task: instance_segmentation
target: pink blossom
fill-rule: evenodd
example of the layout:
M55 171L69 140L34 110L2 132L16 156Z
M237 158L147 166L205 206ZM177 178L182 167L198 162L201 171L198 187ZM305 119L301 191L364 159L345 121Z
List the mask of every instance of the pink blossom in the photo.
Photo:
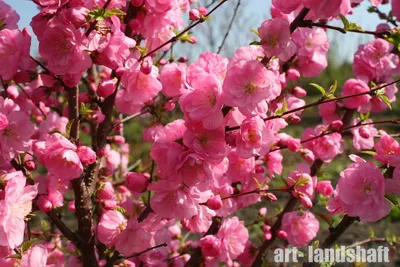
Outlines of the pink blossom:
M33 124L26 115L26 114L20 111L14 111L14 112L2 114L7 116L6 119L2 118L2 127L7 126L0 131L0 156L7 160L11 160L18 153L24 152L28 151L30 147L29 142L34 132L34 126ZM8 121L6 126L6 120Z
M155 0L146 0L146 6L150 11L155 12L166 12L172 9L177 3L177 1L173 1Z
M303 5L311 10L315 15L317 17L321 19L327 19L329 18L338 16L340 12L340 8L342 3L342 0L302 0Z
M190 218L191 219L183 219L181 222L183 226L193 232L205 233L209 228L211 225L212 221L212 217L216 215L216 212L203 205L201 205L198 210L198 213Z
M217 238L221 240L221 253L218 258L223 262L230 261L237 258L244 250L249 237L248 231L244 225L245 222L239 221L238 217L231 217L233 218L225 219L222 224L221 227L216 235Z
M178 183L162 180L155 182L151 183L148 187L148 189L156 193L151 199L150 201L152 209L159 215L165 218L170 219L174 218L179 219L190 218L198 213L199 206L197 201L200 196L200 192L194 187L188 188Z
M313 238L315 238L319 229L319 222L312 213L308 211L304 211L300 212L292 211L287 213L283 216L281 229L287 233L287 241L292 245L297 247L301 247L308 244Z
M269 57L276 56L280 54L288 47L290 40L290 35L289 22L282 18L277 18L273 19L267 20L262 23L261 27L258 28L258 32L261 39L261 43L264 50L266 56Z
M110 182L106 181L107 182L101 183L101 187L97 190L97 197L100 203L102 203L104 208L108 210L113 209L116 207L117 203L117 199L115 195L114 188L112 184Z
M311 201L314 197L317 184L317 179L315 176L311 177L310 172L309 166L304 164L300 164L296 166L298 170L290 172L288 176L287 182L288 186L293 186L297 182L301 181L300 185L294 186L294 190L291 195L300 199L301 203L307 207L310 207L309 203L313 203Z
M224 79L226 75L227 67L229 60L220 56L219 54L208 52L204 52L199 56L198 60L190 65L187 72L187 79L190 85L193 78L202 73L207 73L212 75L222 84Z
M223 203L221 199L220 195L215 195L217 196L214 196L207 201L207 207L208 207L213 210L219 210L221 207L222 209Z
M286 0L272 0L272 2L273 6L280 10L282 12L286 14L288 14L295 10L302 4L302 0L284 1Z
M71 179L79 177L83 171L83 167L79 158L78 154L76 153L77 147L64 137L60 134L56 133L51 135L46 139L44 152L43 159L44 164L50 172L55 173L63 179Z
M112 94L116 89L116 84L114 79L112 80L106 80L101 82L98 87L97 92L100 97L104 97L105 98Z
M39 43L39 53L48 63L47 68L55 74L60 75L67 75L67 78L79 81L83 72L87 70L91 65L92 62L88 54L84 51L82 34L74 27L70 25L66 25L59 22L55 22L48 25L43 32L42 35L38 35Z
M353 145L355 149L360 150L372 149L374 146L374 138L377 134L378 133L377 129L374 128L373 124L369 124L371 125L368 125L352 128L351 131L353 135ZM357 118L353 120L353 125L357 125L360 121L361 120ZM372 122L372 119L368 119L360 123L368 123Z
M0 31L0 75L4 80L8 80L12 79L19 69L23 71L29 69L31 66L32 62L29 56L29 52L31 43L31 38L27 30L25 28L22 32L18 30L4 29ZM1 13L2 7L0 6L0 22L1 20ZM1 0L0 4L4 3Z
M38 267L43 267L47 266L46 264L47 260L48 252L45 246L43 245L35 245L23 253L20 265L20 267L29 267L33 266Z
M0 29L6 28L11 30L18 29L18 25L17 24L20 18L17 12L9 5L2 0L0 2Z
M178 63L180 64L172 63L164 66L162 69L160 76L160 80L162 84L163 88L162 87L162 92L165 96L172 97L180 96L185 90L186 74L187 69L186 64Z
M334 190L331 184L331 181L319 181L316 186L316 190L323 195L327 197L331 197L333 195L334 191Z
M142 137L143 141L148 142L153 142L155 141L155 137L159 131L163 129L163 126L159 124L157 124L152 126L151 126L144 129Z
M388 135L383 135L380 139L375 145L375 150L378 154L373 157L377 160L384 164L395 166L395 167L400 166L400 145L395 139Z
M97 236L100 242L110 247L115 246L116 242L117 242L117 238L126 227L127 225L127 219L119 212L115 210L108 210L103 213L100 221L97 227Z
M398 0L393 0L391 1L392 5L392 10L393 16L397 17L395 18L400 18L400 1Z
M221 96L222 91L221 86L217 80L213 78L213 76L209 74L200 74L192 79L191 84L193 90L183 94L179 101L182 110L189 120L202 121L204 128L211 130L217 128L222 125L223 120Z
M237 136L236 141L237 151L238 155L244 158L249 158L254 155L263 156L267 154L273 141L273 132L267 128L264 121L258 116L245 120L242 124L240 128L240 135Z
M90 147L84 146L79 146L76 152L77 152L78 156L80 160L83 164L92 164L96 162L96 154Z
M224 95L223 100L224 104L235 107L239 107L240 111L243 112L252 113L263 100L269 101L274 99L281 93L281 87L277 77L274 73L266 69L261 63L256 60L241 62L239 63L228 70L226 79L224 80L223 89Z
M13 249L20 245L23 241L25 225L25 217L32 211L32 201L36 196L38 191L37 189L37 185L30 185L26 186L26 177L19 171L7 174L7 183L4 190L4 199L0 201L0 246L7 246Z
M221 240L216 237L213 235L208 235L200 239L199 244L200 248L201 247L203 254L207 257L216 257L220 255L221 251Z
M391 77L394 73L396 69L399 62L399 57L391 53L393 45L386 41L379 38L364 45L360 45L357 51L354 56L353 70L357 78L369 80L378 79L383 79L387 77Z
M127 188L133 192L140 193L144 192L146 189L149 183L148 178L149 177L144 175L144 174L132 172L128 172L126 175L126 184Z
M340 119L339 115L336 112L337 107L337 103L335 101L331 101L331 102L324 103L318 106L319 116L321 116L323 120L324 123L328 124L336 120Z
M370 90L367 84L360 80L352 79L348 79L344 84L342 88L342 93L341 91L342 96L347 96L352 95L369 92ZM372 97L367 94L365 94L360 96L348 98L343 100L343 105L347 108L351 109L355 109L359 107L364 104L368 103L371 98Z
M61 132L59 133L65 134L66 130L66 127L68 123L68 119L65 117L60 117L57 112L49 112L46 116L46 120L40 123L38 131L40 132L40 139L43 140L47 138L48 134L54 131Z
M344 149L344 142L340 133L335 132L303 143L303 147L310 149L316 157L320 159L325 162L330 162L335 157L339 154L343 153ZM319 125L314 129L310 128L306 128L301 139L303 141L319 136L325 131L325 126Z
M282 173L283 167L282 163L283 157L280 151L269 152L264 158L265 163L266 161L267 168L270 176L273 177L275 173L276 174L280 175Z
M337 196L335 196L338 200L343 211L350 216L359 217L362 222L374 222L383 218L388 215L392 207L389 201L385 199L385 179L380 170L371 162L366 162L361 159L357 159L357 162L353 163L340 173L340 178L336 188ZM327 209L333 212L335 207L336 206L330 205L336 202L333 200L328 203Z

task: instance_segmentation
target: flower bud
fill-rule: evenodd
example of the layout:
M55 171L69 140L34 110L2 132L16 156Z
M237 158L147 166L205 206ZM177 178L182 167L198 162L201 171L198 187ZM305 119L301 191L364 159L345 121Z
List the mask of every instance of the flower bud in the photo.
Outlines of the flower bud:
M189 19L195 21L200 19L201 17L201 15L198 9L193 9L189 11Z
M26 168L30 171L32 171L36 169L36 165L34 161L30 160L29 160L24 163L24 164Z
M190 39L189 43L194 44L196 44L198 41L197 37L196 37L192 35L193 36L190 36L191 41Z
M287 145L288 149L293 152L297 152L300 148L301 144L300 145L300 140L298 139L292 138L288 140Z
M301 122L301 118L299 116L295 115L291 115L285 120L290 124L296 124L300 122Z
M223 205L222 199L221 199L220 195L216 195L212 197L207 201L207 207L213 210L219 210Z
M302 158L308 162L312 163L315 159L315 157L312 151L308 149L303 149L300 151L301 153Z
M115 135L115 136L108 137L108 140L118 145L124 144L125 142L125 138L123 136L119 135Z
M111 80L103 81L99 84L97 91L98 95L101 97L105 98L112 94L116 89L116 80L114 79Z
M269 232L265 233L264 234L264 239L268 241L269 240L272 238L272 234Z
M341 129L343 125L343 122L340 120L336 120L332 122L331 125L332 129L337 130Z
M42 195L38 197L37 204L40 210L45 213L50 212L48 211L52 210L52 203L48 200L46 196Z
M153 62L151 58L152 57L145 57L141 65L141 69L140 67L141 72L145 74L146 75L150 74L152 70Z
M302 205L307 208L312 208L313 204L310 198L305 194L301 192L297 192L299 200Z
M31 98L32 102L36 104L37 103L44 101L45 99L49 97L50 93L51 92L49 88L44 86L40 86L33 90L32 90L30 98Z
M168 112L173 110L175 108L175 104L173 100L168 100L170 101L165 102L163 106L164 110Z
M162 66L166 65L167 63L168 65L168 60L167 60L163 58L160 60L159 59L159 64Z
M208 13L208 11L206 7L199 7L198 10L202 16L206 16Z
M126 175L126 187L133 192L140 193L144 192L146 189L148 185L148 180L146 176L140 173L132 172L128 172Z
M269 199L269 200L273 202L277 201L277 197L272 193L267 193L263 195L265 196L265 197Z
M200 239L199 244L204 255L210 257L215 257L219 255L221 251L221 247L220 240L216 237L213 235L208 235Z
M96 163L96 153L90 148L86 146L81 146L77 148L77 153L81 162L85 164L93 164L95 161Z
M259 209L258 214L261 218L262 217L266 216L267 212L267 208L265 207L263 207Z
M286 239L287 237L287 233L285 231L281 230L280 229L277 233L277 236L282 239Z
M180 57L177 61L181 63L185 63L188 62L189 59L185 56L181 56L183 57Z
M299 79L300 77L300 72L296 69L291 68L291 70L290 68L287 72L287 76L289 80L293 80L294 81Z
M331 181L321 181L317 183L316 190L323 195L327 197L331 197L333 195L334 191L334 190L331 184Z
M298 86L294 87L292 91L293 95L299 98L301 98L307 96L307 91L302 88Z
M76 210L75 205L75 201L73 200L71 201L69 201L68 204L68 210L72 212L75 212Z
M264 167L260 165L256 165L255 168L255 172L259 174L262 173L266 172L265 171Z

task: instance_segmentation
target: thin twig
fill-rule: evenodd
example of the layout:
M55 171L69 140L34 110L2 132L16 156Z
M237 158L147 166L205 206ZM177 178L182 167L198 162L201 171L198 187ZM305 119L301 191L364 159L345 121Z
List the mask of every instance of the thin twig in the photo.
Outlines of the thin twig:
M141 252L133 254L133 255L126 257L126 259L137 257L145 253L154 249L156 249L162 247L166 247L167 245L167 243L163 243L158 245L157 245L153 247L147 249Z
M236 17L238 9L241 3L241 0L238 0L237 4L234 10L234 12L232 16L231 20L228 27L221 44L218 49L217 53L218 55L221 51L226 41L231 29L233 25L233 23Z

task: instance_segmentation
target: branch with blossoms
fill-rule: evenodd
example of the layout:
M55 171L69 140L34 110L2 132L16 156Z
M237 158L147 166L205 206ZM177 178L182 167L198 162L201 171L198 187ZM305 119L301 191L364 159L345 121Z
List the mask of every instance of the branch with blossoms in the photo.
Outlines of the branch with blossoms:
M187 45L196 45L196 27L207 20L214 27L210 14L220 19L219 8L231 4L233 15L220 39L220 49L230 44L226 38L234 34L232 26L242 1L213 1L207 6L193 5L193 1L125 0L75 1L35 0L38 12L30 23L33 32L18 29L19 16L4 0L0 0L0 76L1 80L0 113L0 264L28 266L66 265L70 266L161 265L197 266L240 263L245 266L261 266L277 240L282 239L286 245L301 247L310 243L317 235L320 223L315 215L329 222L328 215L344 214L343 219L321 243L323 248L332 247L354 222L371 223L387 218L400 191L399 169L400 145L389 132L388 124L398 124L400 120L375 119L396 101L399 57L396 50L400 45L396 30L382 25L375 31L364 31L345 18L358 9L347 0L333 2L327 0L273 1L272 18L263 22L255 32L260 39L237 49L230 59L205 51L192 63L175 44L179 41ZM374 35L375 39L359 47L355 53L353 67L354 76L338 87L336 83L328 89L312 83L323 95L318 101L307 104L305 97L309 92L297 86L301 77L317 77L328 65L329 40L326 30ZM339 174L335 191L331 181L321 179L322 165L337 161L337 156L345 152L366 150L373 158L364 159L353 154L349 155L352 162ZM295 124L302 128L303 111L316 107L323 124L301 130L301 136L291 136L289 125ZM283 197L275 192L291 194L279 214L268 213L269 201L282 201ZM263 205L252 224L245 225L242 210L251 210L255 202ZM263 242L258 249L253 244L251 232L257 226L263 230ZM282 164L288 155L279 151L285 148L300 155L298 164ZM314 211L319 194L325 197L328 216ZM37 35L38 53L30 54L31 34ZM394 3L393 15L384 18L395 25L400 10ZM284 167L288 172L282 187L273 177L282 176ZM330 25L331 20L341 17L344 28ZM184 27L185 16L191 21ZM349 136L353 142L343 142Z

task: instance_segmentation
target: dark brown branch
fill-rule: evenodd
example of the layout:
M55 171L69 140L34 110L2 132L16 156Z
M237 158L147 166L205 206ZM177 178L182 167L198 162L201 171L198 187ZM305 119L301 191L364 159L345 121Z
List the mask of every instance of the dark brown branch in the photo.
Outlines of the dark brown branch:
M162 247L166 247L167 245L167 243L163 243L158 245L157 245L153 247L147 249L141 252L133 254L133 255L126 257L126 259L137 257L145 253L154 249L156 249Z
M310 10L307 8L303 8L297 16L293 21L290 26L290 32L293 33L300 25L302 23L309 12Z

